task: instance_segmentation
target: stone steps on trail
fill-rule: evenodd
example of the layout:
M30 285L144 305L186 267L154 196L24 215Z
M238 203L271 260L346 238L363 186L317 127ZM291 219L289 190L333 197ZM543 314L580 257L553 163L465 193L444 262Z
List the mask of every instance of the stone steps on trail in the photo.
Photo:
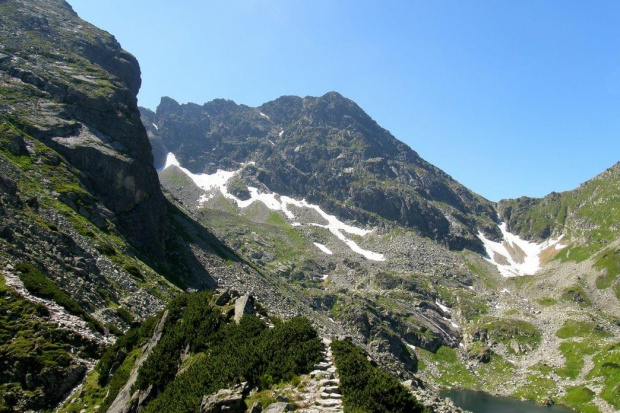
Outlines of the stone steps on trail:
M296 403L295 401L296 412L305 413L343 413L342 397L339 386L340 382L334 362L330 346L331 340L323 339L322 341L323 349L321 353L321 361L314 366L314 370L310 374L310 379L300 391Z
M342 395L338 393L331 393L321 392L320 395L321 399L325 400L330 399L332 399L337 400L342 399Z
M339 388L338 386L328 385L330 386L322 386L323 390L323 392L328 393L340 393Z

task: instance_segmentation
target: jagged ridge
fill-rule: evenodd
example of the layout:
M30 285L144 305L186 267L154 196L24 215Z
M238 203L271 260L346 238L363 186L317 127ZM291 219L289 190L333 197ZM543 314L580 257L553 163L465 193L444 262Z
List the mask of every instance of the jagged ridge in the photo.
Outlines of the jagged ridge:
M154 147L157 165L161 165L165 151L173 152L183 166L195 173L214 173L217 169L234 170L249 162L255 162L255 167L247 167L242 174L244 182L262 184L274 192L311 201L343 218L357 220L365 224L382 225L392 222L416 229L419 233L455 249L467 248L482 251L480 242L475 235L480 227L494 238L500 235L493 223L496 218L493 204L463 187L442 171L420 158L418 154L383 129L352 101L333 91L319 98L286 96L255 108L220 99L202 105L190 104L181 105L169 98L163 98L156 113L142 108L143 119Z

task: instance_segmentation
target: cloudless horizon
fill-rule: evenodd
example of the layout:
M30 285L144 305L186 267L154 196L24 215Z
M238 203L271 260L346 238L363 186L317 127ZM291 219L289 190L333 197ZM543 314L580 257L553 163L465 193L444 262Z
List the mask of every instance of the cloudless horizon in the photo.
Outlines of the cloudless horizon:
M620 1L590 2L540 1L501 2L490 0L467 2L453 0L423 1L234 0L226 1L186 0L175 3L159 0L68 0L76 12L87 21L115 35L123 47L139 59L143 80L138 103L154 110L163 95L181 102L205 103L216 98L231 99L240 104L257 106L283 95L318 96L333 90L354 101L383 127L426 159L472 190L493 201L522 196L542 197L549 193L570 190L620 161Z

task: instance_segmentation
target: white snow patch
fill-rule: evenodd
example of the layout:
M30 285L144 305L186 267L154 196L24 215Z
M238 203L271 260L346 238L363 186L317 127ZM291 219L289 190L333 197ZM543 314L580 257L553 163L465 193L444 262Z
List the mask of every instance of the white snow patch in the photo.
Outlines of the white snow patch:
M162 171L173 165L177 167L189 177L197 186L206 191L217 189L225 188L227 181L240 171L227 171L219 170L214 174L195 174L180 165L180 164L173 153L168 153L165 165L162 170Z
M284 130L283 130L279 132L279 137L283 137L282 136L284 132Z
M269 138L269 142L270 142L272 146L275 146L275 143L271 140Z
M455 323L450 319L446 317L444 317L442 318L446 321L449 321L451 325L455 328L459 328L459 325Z
M505 289L501 290L501 293L505 293L510 294L510 292L507 288L503 288Z
M463 348L464 346L464 345L461 341L459 344L459 347Z
M292 221L291 226L296 227L300 227L302 224L298 222L293 222Z
M451 312L451 309L442 304L437 301L434 303L442 309L442 311L449 313Z
M321 277L324 282L329 276L329 274L323 274Z
M269 116L263 113L264 112L259 112L260 116L264 117L265 118L270 120Z
M503 235L503 242L496 242L486 238L482 232L478 232L478 236L483 243L488 256L486 260L496 265L501 275L507 278L511 277L535 274L540 268L540 255L543 251L552 246L558 249L559 242L563 237L563 235L556 239L549 239L542 243L538 244L521 239L520 237L507 231L505 222L498 225ZM516 251L520 257L517 258L511 251Z
M314 242L314 245L318 248L323 252L328 255L332 255L334 253L324 245L316 242Z
M158 126L154 123L152 123L152 126L157 130L159 130Z
M413 350L417 349L416 348L414 345L407 343L405 343L407 347L408 347Z
M354 241L346 237L344 233L362 236L369 235L372 231L345 224L336 217L325 212L317 205L308 203L305 199L299 200L274 193L260 193L257 187L247 187L251 197L247 200L242 200L229 193L227 189L227 182L242 170L228 171L219 170L214 174L195 174L181 166L173 153L168 153L165 166L159 172L173 165L180 169L199 187L208 193L201 196L198 201L200 205L212 198L215 191L219 190L224 197L233 201L241 208L245 208L257 201L263 202L269 209L283 212L289 220L294 220L296 215L287 207L291 205L300 208L314 209L328 224L327 225L312 223L310 225L326 228L353 251L370 260L379 261L385 261L384 255L363 249ZM293 222L292 226L300 226L299 222Z
M204 194L200 196L198 200L199 206L202 206L207 202L215 196L212 194Z
M471 290L474 290L474 287L473 286L469 286L467 287Z

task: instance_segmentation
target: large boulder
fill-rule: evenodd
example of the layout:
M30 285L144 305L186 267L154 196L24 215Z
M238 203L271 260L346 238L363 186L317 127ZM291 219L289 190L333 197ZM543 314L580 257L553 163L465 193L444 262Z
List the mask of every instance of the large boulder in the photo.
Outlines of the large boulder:
M218 413L222 412L231 413L244 413L246 409L244 402L244 398L249 388L249 387L246 381L230 389L223 389L212 395L204 396L200 408L200 413Z
M235 314L234 318L236 323L239 323L244 314L252 314L255 312L254 303L254 297L248 294L245 294L237 299L235 303Z

